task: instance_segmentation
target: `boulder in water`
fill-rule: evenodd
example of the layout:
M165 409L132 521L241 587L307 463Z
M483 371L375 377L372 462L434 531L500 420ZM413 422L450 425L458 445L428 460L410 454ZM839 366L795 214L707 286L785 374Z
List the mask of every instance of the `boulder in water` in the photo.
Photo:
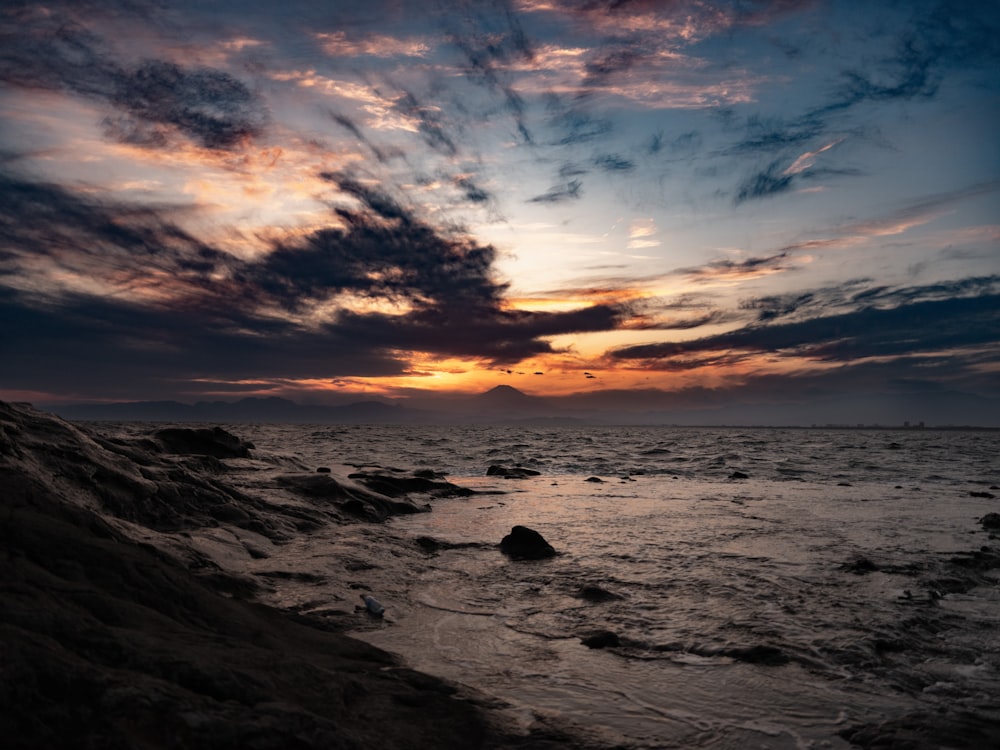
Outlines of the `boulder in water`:
M879 566L866 557L857 557L857 558L840 566L841 570L852 573L856 575L864 575L869 573L879 571Z
M595 584L585 584L577 592L578 597L590 602L597 603L623 599L622 596L607 590Z
M980 522L984 529L991 530L1000 529L1000 513L992 512L987 514L980 519Z
M620 638L616 633L606 630L601 630L593 633L581 639L582 644L593 649L600 649L608 647L616 647L621 645Z
M539 476L540 472L522 467L518 466L512 467L505 467L498 465L491 465L487 470L487 476L498 476L510 479L522 479L535 476Z
M500 547L502 552L513 559L520 560L531 560L548 558L556 555L556 551L543 537L539 532L524 526L519 525L512 527L511 532L501 540Z
M738 647L725 649L719 652L723 655L743 662L767 666L779 666L789 663L790 659L786 654L776 647L768 645L756 645L748 647Z

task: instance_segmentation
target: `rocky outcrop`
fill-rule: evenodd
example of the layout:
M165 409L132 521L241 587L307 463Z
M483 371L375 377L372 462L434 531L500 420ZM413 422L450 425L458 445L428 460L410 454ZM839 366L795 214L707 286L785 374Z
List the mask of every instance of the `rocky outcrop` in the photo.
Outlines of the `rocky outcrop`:
M548 558L557 555L556 551L544 538L539 532L524 526L518 525L511 528L511 532L501 540L500 548L503 553L515 560L535 560Z
M339 633L322 630L320 621L292 615L244 600L252 592L219 569L192 571L184 561L142 539L142 522L179 525L193 520L190 508L171 521L154 513L129 507L164 498L161 482L183 496L188 489L222 508L236 494L207 482L189 484L192 475L160 462L154 454L136 451L148 465L142 466L67 423L25 407L0 403L0 698L0 735L8 749L129 747L281 750L285 748L463 748L520 746L521 738L506 739L473 700L456 700L457 687L403 667L385 652Z
M617 647L622 645L619 637L616 633L606 630L600 630L581 638L581 643L591 649L601 649L609 647Z
M340 513L359 519L375 522L381 522L392 516L411 514L429 510L429 506L419 506L407 499L399 499L368 490L364 487L352 486L342 483L329 474L323 473L317 474L286 474L277 478L278 485L322 505L335 509Z
M164 428L153 433L153 437L161 444L166 452L179 454L211 456L217 458L246 458L250 456L250 450L254 447L252 443L247 442L219 427L209 428Z
M982 517L979 521L983 528L987 530L996 530L1000 529L1000 513L992 512Z
M441 474L422 471L411 475L383 472L376 473L368 472L357 472L349 474L348 478L357 481L372 490L388 497L398 497L416 493L432 495L439 497L468 496L476 494L471 490L440 479Z
M622 596L607 590L604 588L595 584L584 584L577 592L577 597L593 603L599 603L617 600L621 600Z
M524 479L532 477L539 476L540 472L519 466L511 467L506 467L498 465L491 465L487 470L487 476L497 476L509 479Z

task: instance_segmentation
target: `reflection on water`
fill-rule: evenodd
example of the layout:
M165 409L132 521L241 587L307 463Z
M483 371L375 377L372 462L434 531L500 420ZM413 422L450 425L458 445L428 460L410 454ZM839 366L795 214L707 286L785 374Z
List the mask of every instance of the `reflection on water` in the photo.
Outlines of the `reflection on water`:
M277 496L267 477L299 467L330 466L344 474L358 466L446 470L450 480L482 492L469 498L434 500L434 512L396 518L385 526L360 526L310 533L242 565L274 584L273 602L305 611L355 617L359 636L402 655L413 667L463 683L510 702L514 717L526 722L539 715L583 726L624 747L847 748L842 731L903 717L967 716L993 738L1000 734L995 696L1000 694L1000 604L994 568L971 554L993 544L976 519L998 508L987 490L1000 482L1000 437L995 433L624 428L560 429L261 426L245 435L258 446L257 457L235 481L248 492ZM539 530L561 555L539 562L510 562L495 545L517 523ZM383 622L351 614L360 591L373 591L389 611ZM523 481L483 476L491 464L532 467L542 475ZM610 631L620 640L617 647L589 650L580 639L596 631ZM421 535L442 542L433 553L414 542ZM205 532L205 550L222 543ZM581 597L586 586L608 596ZM267 577L278 569L298 574Z
M672 742L694 747L808 747L813 741L848 747L836 734L851 724L936 707L941 682L952 685L945 699L977 710L1000 686L995 666L998 641L984 639L981 627L998 624L1000 606L989 588L962 593L966 618L944 644L935 629L948 624L950 599L934 600L920 588L920 574L933 575L939 554L967 548L977 505L974 498L944 506L897 492L874 497L873 487L823 487L766 482L666 484L658 479L596 485L565 476L557 482L534 480L506 496L439 502L433 513L394 520L394 528L451 542L494 543L517 522L539 530L562 554L549 562L512 562L488 546L441 551L412 585L412 605L394 627L367 633L362 637L406 656L416 667L485 689L520 705L544 709L638 743ZM580 638L595 630L612 630L624 645L607 651L586 649ZM584 585L595 585L619 598L595 603L579 597ZM861 576L848 565L862 555L880 569ZM929 654L947 653L932 671L925 663Z

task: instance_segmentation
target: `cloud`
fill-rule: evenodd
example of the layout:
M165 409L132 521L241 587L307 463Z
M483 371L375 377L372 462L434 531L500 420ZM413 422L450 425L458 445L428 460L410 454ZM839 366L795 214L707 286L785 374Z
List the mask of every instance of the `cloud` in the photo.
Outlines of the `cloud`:
M134 65L119 61L117 53L106 40L65 15L65 8L55 15L25 6L6 9L0 18L12 33L6 34L0 61L0 81L25 89L67 90L105 103L115 111L104 120L107 135L125 143L150 147L165 147L173 133L180 133L209 149L231 149L261 134L270 116L259 96L227 72L208 67L183 67L171 62L153 59Z
M747 178L738 188L734 202L738 205L746 201L768 197L788 191L792 187L793 175L780 170L780 163L773 162L764 170L756 173Z
M1000 295L996 291L1000 277L956 282L948 288L927 287L893 291L877 290L871 296L855 295L854 302L863 304L850 311L809 317L791 322L748 326L729 332L687 341L639 345L612 350L608 355L614 360L647 360L658 368L671 369L673 359L715 352L764 353L829 362L847 363L868 358L909 356L997 346L1000 342ZM799 301L787 300L792 308L815 307L813 296L800 295ZM948 297L957 287L968 290L968 296Z
M158 383L195 379L302 378L399 375L407 372L414 352L511 364L530 356L554 351L547 338L568 333L614 330L626 316L622 307L600 304L564 312L530 312L505 309L506 286L494 278L495 249L458 233L436 230L386 195L341 173L325 177L361 206L336 212L339 224L277 242L270 252L247 261L225 253L165 220L157 211L81 196L60 187L6 174L0 182L5 201L0 210L0 337L13 353L0 361L0 380L13 389L27 384L99 394L135 377Z
M746 280L794 269L793 258L789 252L783 251L773 255L748 258L741 260L732 260L724 259L710 262L698 267L679 269L673 273L686 276L692 282L710 282L740 280Z
M607 172L626 172L635 169L635 163L617 154L610 153L608 154L599 154L593 158L594 165Z
M355 57L359 55L368 55L376 57L425 57L432 49L426 40L415 38L405 39L379 34L368 34L352 40L344 30L327 33L319 32L314 35L324 53L333 57Z
M828 80L823 101L805 109L795 117L766 117L751 115L744 120L741 138L722 152L726 155L772 156L770 163L744 178L735 191L735 203L778 196L789 191L800 177L811 178L833 175L859 175L859 170L834 167L809 171L817 155L844 140L843 117L846 112L861 106L933 98L955 65L988 70L1000 61L1000 14L988 4L951 4L930 2L913 4L892 38L887 41L885 28L877 28L866 41L876 43L879 54L865 58L863 66L853 65L839 70ZM854 129L853 134L870 140L881 136Z
M383 149L375 145L362 131L353 119L342 114L330 112L330 116L333 121L345 129L359 141L368 148L378 161L383 163L388 160L388 155Z
M529 202L540 203L555 203L579 199L581 195L582 182L579 180L571 180L566 183L554 186L544 193L529 199Z
M134 122L133 130L150 123L172 127L199 142L207 148L218 149L231 148L260 135L267 119L266 111L258 97L239 81L225 72L208 68L183 69L171 62L149 61L120 76L111 103L125 112ZM127 135L128 125L117 119L116 130L126 130L124 141L137 142ZM152 145L164 145L158 141Z
M422 104L412 92L404 90L393 105L393 109L405 117L414 121L425 142L433 149L447 156L455 156L458 152L458 147L449 133L439 109L435 106Z

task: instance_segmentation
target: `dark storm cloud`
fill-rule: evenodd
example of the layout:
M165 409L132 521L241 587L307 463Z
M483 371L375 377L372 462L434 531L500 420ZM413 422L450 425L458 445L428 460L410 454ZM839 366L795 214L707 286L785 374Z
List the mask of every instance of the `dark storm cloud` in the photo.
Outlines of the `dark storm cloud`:
M542 337L573 333L611 330L618 325L624 312L615 306L599 305L581 310L550 314L467 308L460 303L453 306L429 308L418 311L402 320L394 316L345 314L337 321L336 330L356 340L369 342L391 349L401 346L442 355L487 358L495 365L515 363L525 358L555 351Z
M118 385L134 377L155 380L278 378L309 378L403 374L410 367L399 351L422 351L508 363L552 349L543 337L567 333L610 330L618 325L625 312L609 305L555 314L504 310L502 302L506 287L493 279L496 250L464 236L444 234L427 225L390 198L343 175L325 175L360 202L361 209L338 212L342 224L279 245L258 260L240 260L177 228L156 211L80 197L60 187L4 174L0 178L0 248L0 340L6 353L0 364L0 379L7 387L100 392L101 383ZM324 322L308 323L308 316L317 306L334 305L341 294L396 302L408 312L397 315L341 311Z
M265 111L258 97L243 84L225 72L208 68L183 69L174 64L160 61L148 61L121 75L111 100L112 104L136 120L137 124L156 123L174 127L208 148L229 148L261 134L266 118Z
M42 306L0 286L0 338L7 353L0 363L0 379L6 387L94 396L112 395L118 398L149 398L152 393L177 393L193 378L236 380L282 377L297 378L326 378L338 376L384 376L405 374L410 366L403 358L376 347L364 347L328 331L314 332L278 322L230 315L225 319L213 320L195 311L163 310L113 299L79 295L64 296L57 305Z
M152 210L102 204L82 199L60 186L36 182L13 175L0 173L0 239L5 250L1 272L9 274L27 273L34 264L45 258L54 267L85 275L98 272L102 267L113 267L124 281L161 272L171 275L174 282L199 286L211 275L224 270L234 258L207 245L160 217Z
M186 68L162 60L148 60L133 66L118 60L112 44L61 13L49 15L29 6L13 6L1 11L0 81L22 88L69 91L104 102L114 110L104 121L107 135L123 142L150 147L165 147L172 132L177 131L211 149L228 149L261 134L269 116L260 98L237 79L223 71L206 67Z
M719 335L688 341L626 347L608 353L614 359L663 360L663 367L670 368L670 359L705 352L730 351L782 353L844 363L869 357L900 356L958 350L968 347L997 346L1000 342L1000 295L992 292L973 296L904 302L893 307L865 306L850 312L770 325L754 325ZM899 298L882 292L881 299L888 303ZM934 289L923 288L922 294L935 294ZM955 354L955 365L960 367L960 357ZM919 290L913 289L905 294L916 295ZM813 301L807 298L802 304L809 304Z

